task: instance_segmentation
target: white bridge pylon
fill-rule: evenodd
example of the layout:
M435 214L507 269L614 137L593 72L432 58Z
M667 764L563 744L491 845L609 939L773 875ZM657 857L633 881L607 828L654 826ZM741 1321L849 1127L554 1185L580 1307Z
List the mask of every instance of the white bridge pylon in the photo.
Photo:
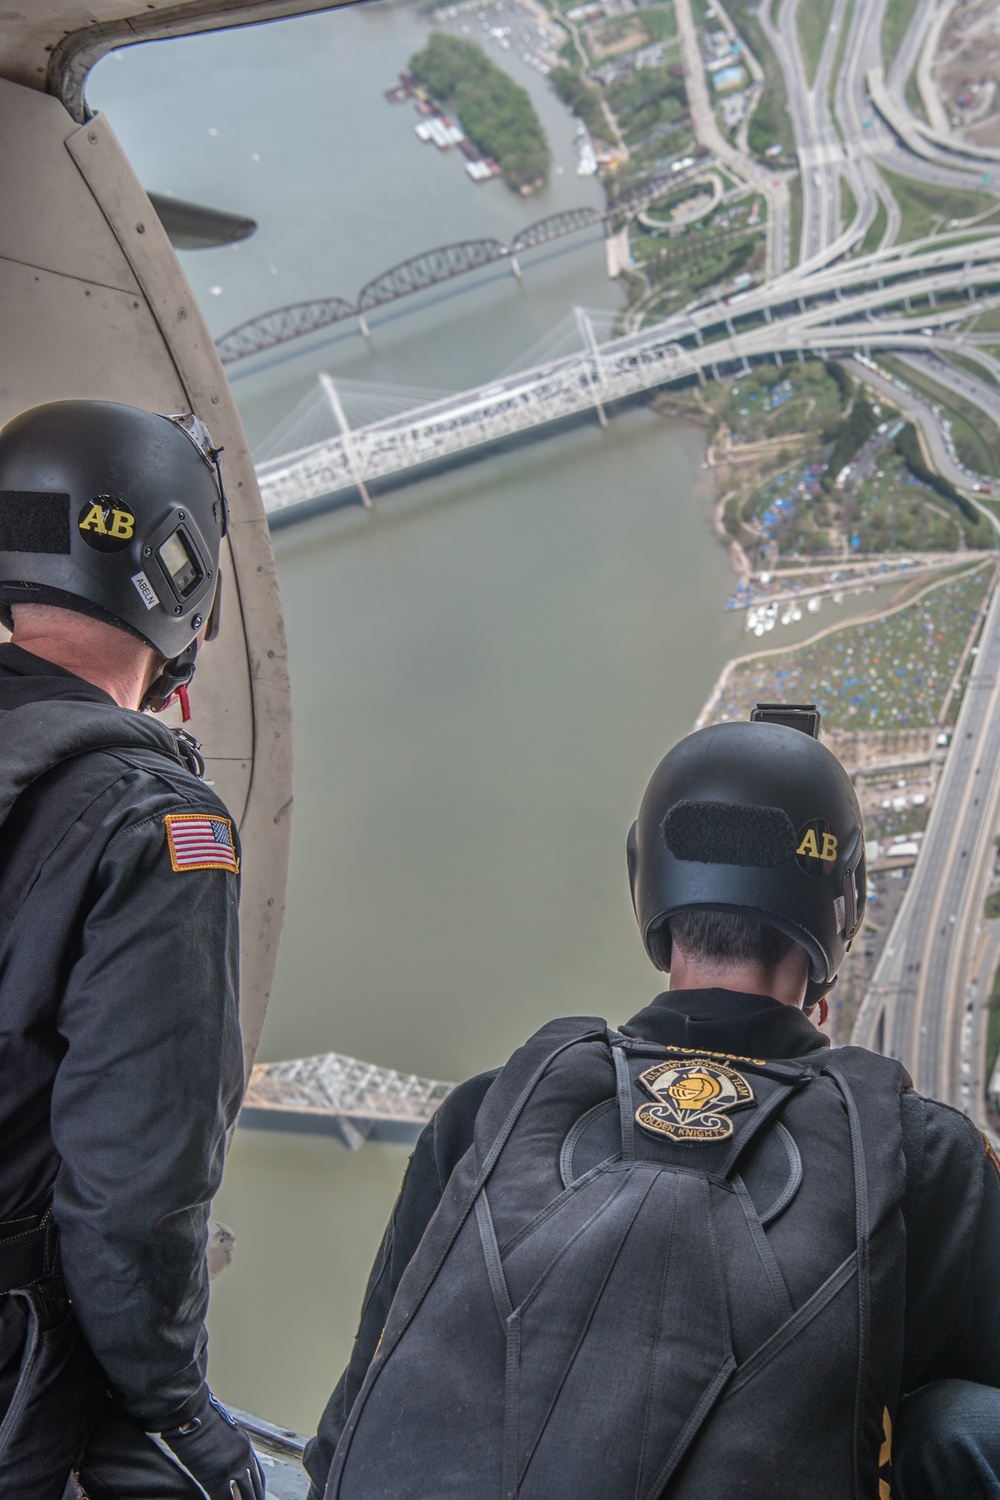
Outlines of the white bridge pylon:
M969 315L965 295L974 296L979 310L1000 302L1000 241L994 238L925 255L874 257L758 289L730 302L679 314L656 326L598 343L587 313L576 309L576 323L585 346L581 351L350 430L329 376L323 383L341 428L341 435L257 465L265 510L271 515L434 462L593 409L602 419L607 404L723 366L749 369L749 360L782 355L895 348L925 350L949 345L948 327ZM911 301L925 298L929 301L916 314ZM937 294L951 294L945 305L937 306ZM975 345L966 341L964 351L975 358Z

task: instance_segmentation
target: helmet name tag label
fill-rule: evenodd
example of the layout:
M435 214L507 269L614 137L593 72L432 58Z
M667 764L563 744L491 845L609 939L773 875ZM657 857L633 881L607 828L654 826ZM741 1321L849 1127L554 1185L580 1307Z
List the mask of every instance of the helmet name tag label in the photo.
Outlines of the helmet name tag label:
M692 1144L721 1141L733 1135L733 1123L727 1116L731 1110L755 1105L754 1092L746 1079L734 1069L705 1055L688 1059L667 1061L647 1070L639 1076L639 1081L656 1102L641 1105L634 1116L639 1127L651 1136L666 1136L677 1142Z
M133 575L131 580L147 610L155 607L161 602L143 571Z

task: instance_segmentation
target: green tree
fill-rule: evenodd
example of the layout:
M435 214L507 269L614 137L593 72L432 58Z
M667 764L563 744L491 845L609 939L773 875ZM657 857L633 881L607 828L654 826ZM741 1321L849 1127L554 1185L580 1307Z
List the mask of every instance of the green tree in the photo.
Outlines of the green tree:
M432 32L425 47L410 59L409 70L443 104L457 116L469 138L483 154L496 159L508 184L517 190L542 185L547 177L550 155L544 131L526 90L493 64L478 45L446 33Z

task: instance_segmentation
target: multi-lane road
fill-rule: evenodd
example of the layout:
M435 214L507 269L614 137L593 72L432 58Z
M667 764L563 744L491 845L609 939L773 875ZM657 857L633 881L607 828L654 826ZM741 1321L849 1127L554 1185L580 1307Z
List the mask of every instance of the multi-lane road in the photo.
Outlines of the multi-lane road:
M783 76L799 162L800 228L785 258L770 240L770 284L751 293L727 328L726 353L751 357L770 348L858 349L857 330L869 322L871 350L898 346L903 326L895 277L905 265L911 278L917 269L932 306L908 321L911 340L917 320L928 336L923 347L901 351L917 375L922 372L1000 422L1000 362L957 327L962 313L942 318L934 306L941 272L952 291L964 285L981 310L979 290L1000 253L1000 243L988 236L974 265L932 246L899 246L902 213L885 172L940 190L1000 190L1000 152L964 144L950 132L946 111L933 95L930 58L947 11L932 0L919 0L893 58L883 59L881 39L888 0L834 0L813 78L809 78L798 25L799 9L812 0L765 0L757 14ZM994 589L935 803L909 890L876 971L854 1037L906 1060L920 1088L975 1114L982 1112L984 1032L980 1010L991 976L977 970L998 948L982 936L983 902L991 878L1000 801L1000 592ZM919 422L936 466L955 484L971 487L932 403L915 391L904 392L866 365L854 368ZM688 0L677 0L686 64L703 82L693 115L702 140L715 152L718 133L700 66ZM845 283L843 254L856 249L882 207L877 251L854 265L867 267L867 285ZM915 69L930 107L930 126L912 114L904 90ZM939 357L963 350L984 365L981 379ZM712 311L701 308L689 321L699 343L711 334ZM744 314L763 313L768 329L748 328ZM733 164L749 182L752 166L745 154ZM828 298L843 304L836 320L824 305ZM788 299L801 298L798 317L788 315ZM843 206L852 199L855 211L849 224ZM787 206L780 227L787 233Z
M918 859L904 901L877 966L855 1029L855 1040L899 1057L909 1068L918 1089L977 1114L984 1087L981 1058L968 1041L982 1033L977 1008L989 985L977 982L977 943L994 856L993 841L1000 805L1000 593L994 589Z

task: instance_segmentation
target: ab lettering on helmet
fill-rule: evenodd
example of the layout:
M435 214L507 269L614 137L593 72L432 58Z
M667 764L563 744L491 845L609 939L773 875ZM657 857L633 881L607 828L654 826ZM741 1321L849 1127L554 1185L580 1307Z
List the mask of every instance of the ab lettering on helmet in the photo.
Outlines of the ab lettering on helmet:
M85 542L96 551L114 552L126 547L135 534L135 517L117 497L100 495L95 497L81 508L78 520L78 528Z
M796 860L800 868L807 874L819 877L829 874L835 867L838 855L838 840L827 821L813 818L800 828L797 835Z

